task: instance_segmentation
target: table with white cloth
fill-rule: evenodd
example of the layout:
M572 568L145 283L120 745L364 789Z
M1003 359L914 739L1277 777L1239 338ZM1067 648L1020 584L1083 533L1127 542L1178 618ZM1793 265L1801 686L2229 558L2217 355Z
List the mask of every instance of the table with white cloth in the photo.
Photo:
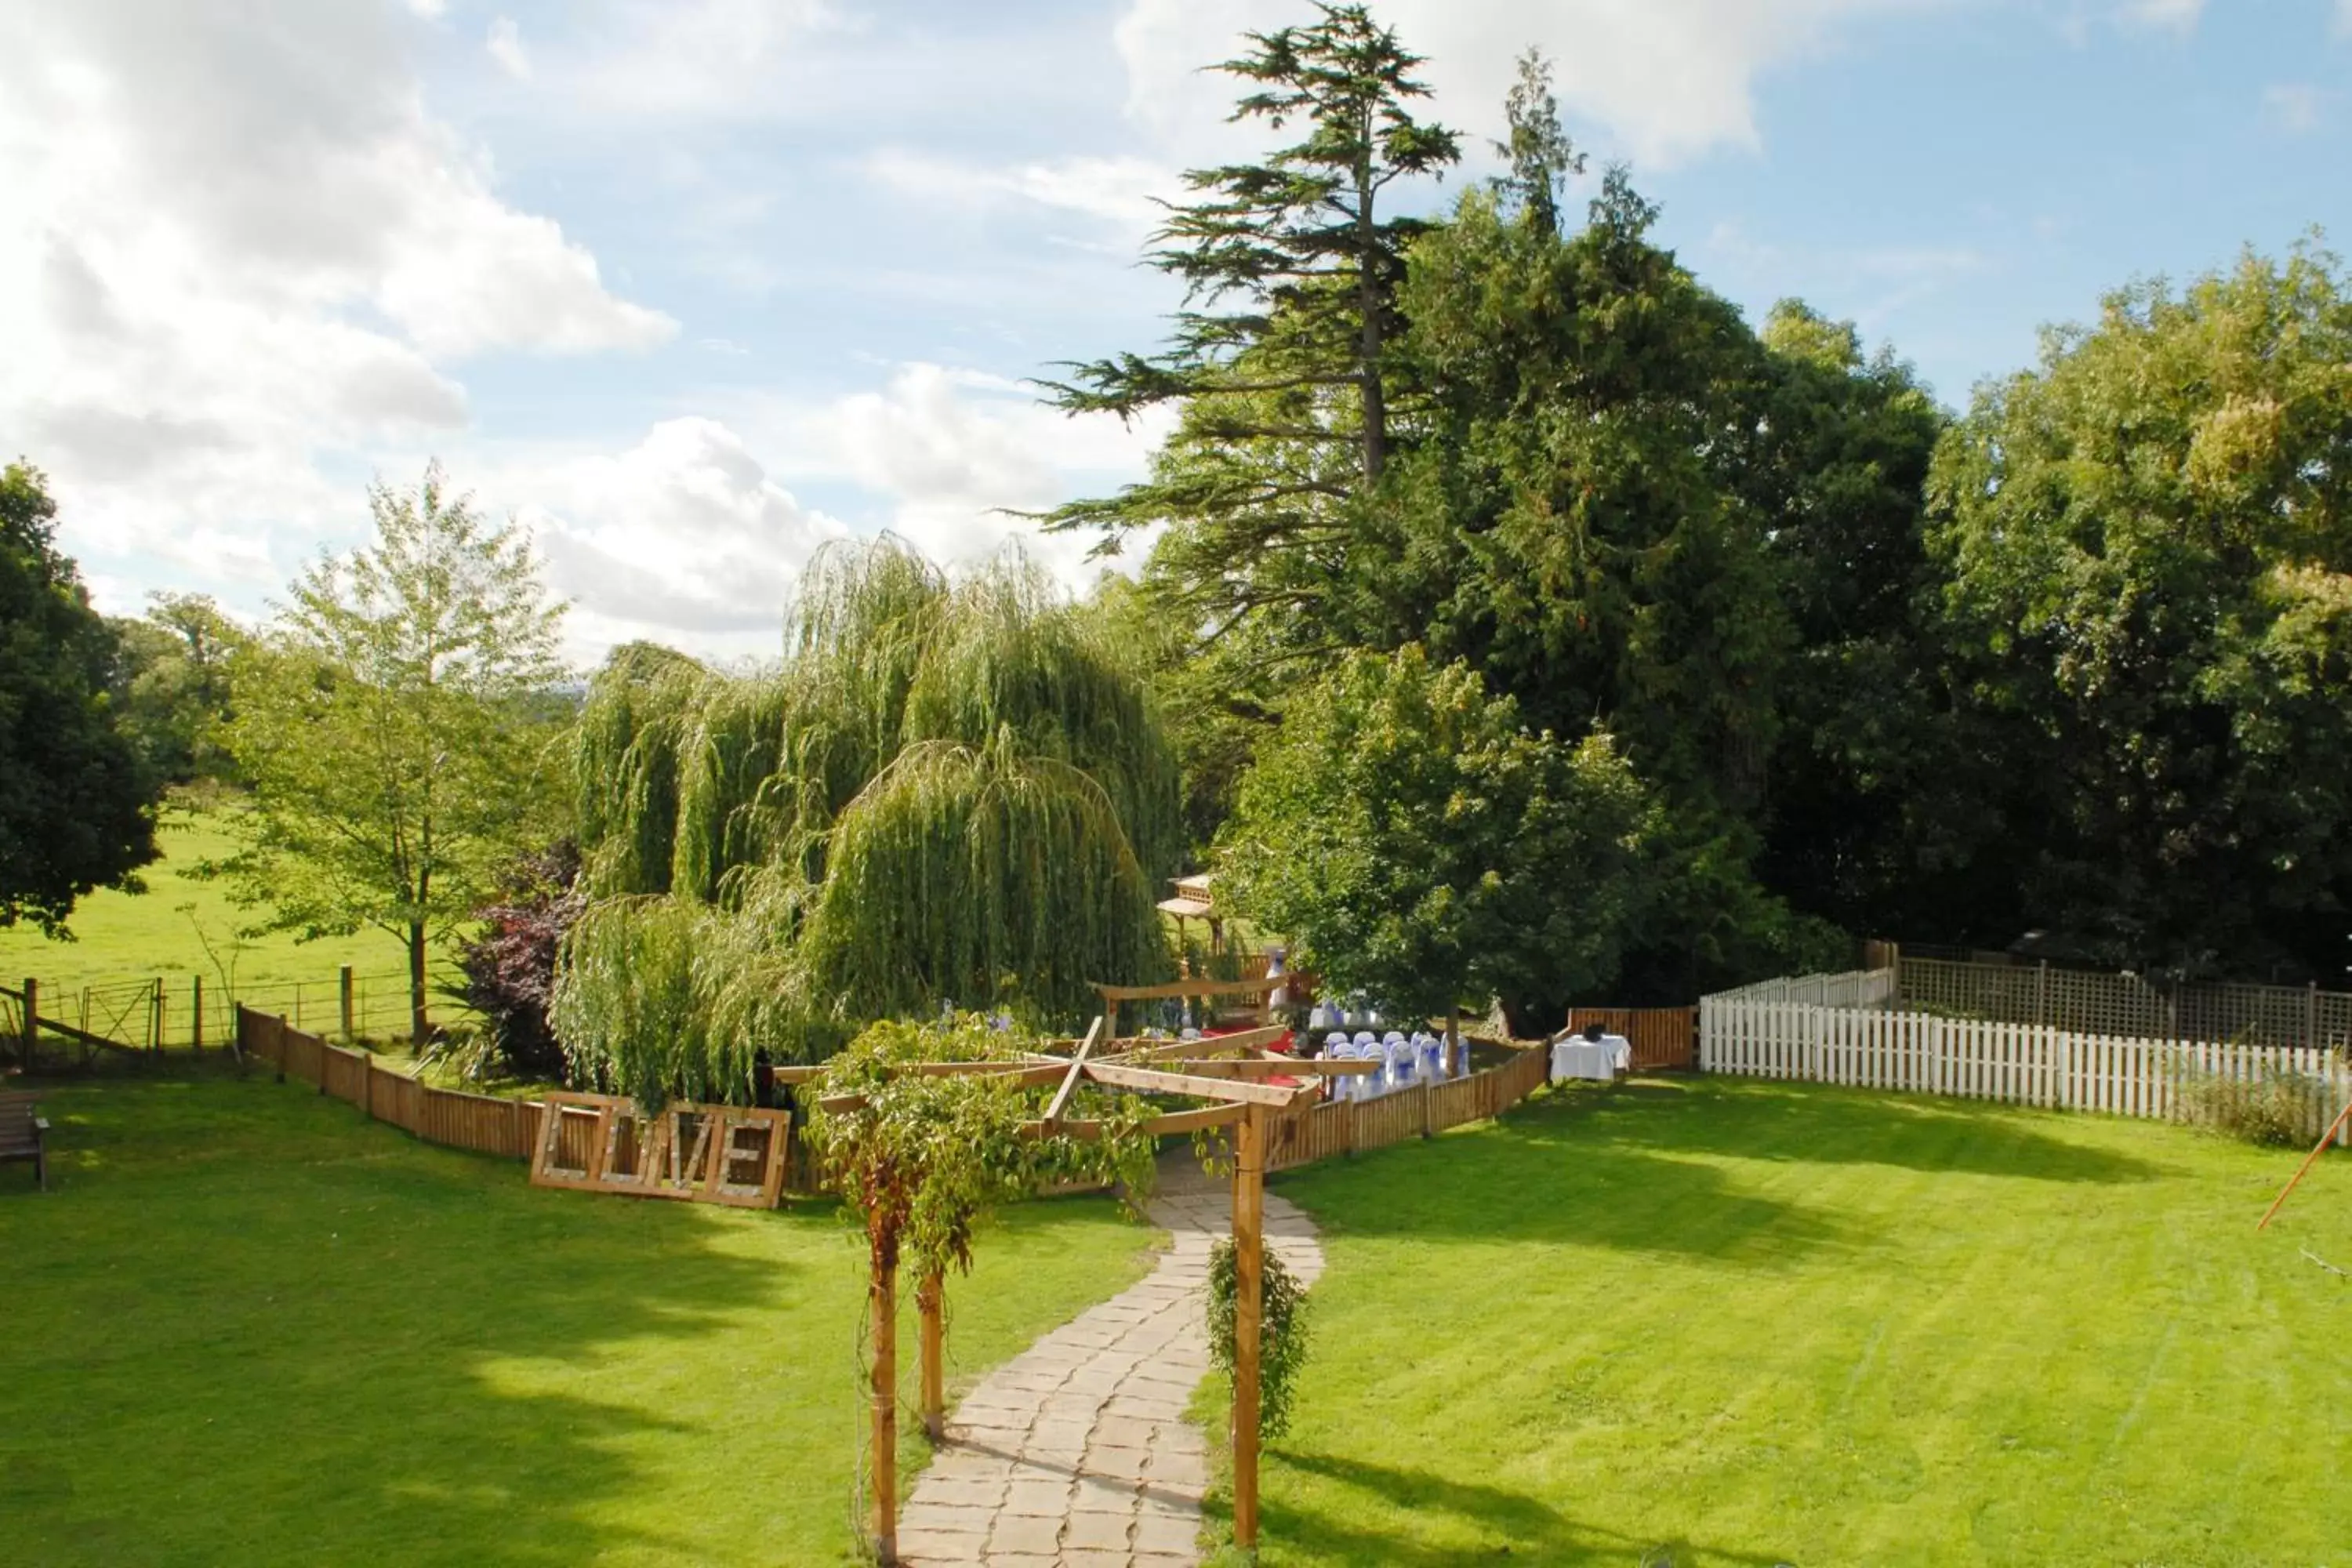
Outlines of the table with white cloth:
M1554 1080L1570 1078L1612 1081L1617 1072L1630 1069L1631 1046L1625 1036L1605 1034L1596 1042L1578 1035L1555 1042L1551 1047L1549 1078Z

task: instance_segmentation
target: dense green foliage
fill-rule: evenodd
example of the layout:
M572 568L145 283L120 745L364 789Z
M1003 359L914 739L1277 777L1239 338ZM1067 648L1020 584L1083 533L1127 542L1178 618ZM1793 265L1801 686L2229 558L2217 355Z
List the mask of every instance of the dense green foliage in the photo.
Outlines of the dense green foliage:
M657 648L623 648L594 681L581 722L574 763L589 908L567 941L555 1019L576 1068L652 1091L740 1097L759 1055L814 1060L877 1018L935 1014L943 1005L986 1005L1066 1029L1093 1010L1093 982L1164 975L1171 962L1153 902L1156 880L1172 870L1183 841L1176 763L1115 618L1065 600L1037 568L1011 558L953 582L899 543L885 540L828 552L811 565L787 622L785 660L769 674L728 677Z
M28 920L52 934L62 930L78 899L101 887L131 887L138 868L156 858L153 814L160 780L143 763L110 695L120 664L117 638L90 605L75 565L54 546L55 505L37 469L15 462L0 471L0 929Z
M1187 286L1169 351L1153 358L1131 354L1075 366L1072 382L1054 388L1056 404L1069 412L1114 411L1126 417L1157 404L1178 404L1181 425L1156 459L1150 479L1107 500L1076 500L1046 516L1049 528L1102 528L1111 547L1130 530L1170 520L1185 524L1160 546L1172 569L1161 574L1194 608L1214 614L1297 601L1311 576L1254 585L1233 567L1264 553L1265 570L1282 572L1345 529L1349 500L1380 481L1412 403L1410 373L1394 348L1406 254L1427 220L1394 210L1398 183L1443 173L1459 158L1457 135L1411 112L1428 89L1411 73L1421 62L1359 5L1319 5L1314 22L1247 36L1248 52L1218 67L1244 85L1232 119L1298 135L1257 163L1191 170L1185 181L1196 199L1171 208L1149 260Z
M297 578L275 624L241 654L232 669L236 701L225 742L251 794L235 821L244 847L219 866L243 902L263 911L262 925L309 938L375 927L402 938L410 956L413 1035L427 1037L427 964L434 942L494 897L499 869L534 842L543 842L557 810L550 769L554 734L538 717L563 672L556 655L561 606L547 603L529 539L514 527L489 527L464 497L450 497L436 465L412 495L379 483L369 491L377 541L344 558L322 558Z
M1534 1035L1557 1026L1569 1001L1616 971L1622 937L1642 913L1642 836L1655 827L1643 790L1602 733L1571 745L1523 729L1513 700L1488 698L1477 673L1465 663L1433 668L1417 646L1385 658L1358 652L1298 696L1244 783L1220 855L1220 893L1254 920L1295 940L1301 962L1340 993L1365 990L1398 1016L1430 1016L1499 996L1516 1032Z
M1859 934L2000 947L2039 931L2044 950L2143 970L2338 979L2352 896L2352 795L2339 778L2352 660L2347 634L2347 310L2339 262L2310 246L2176 289L2150 284L2117 294L2095 325L2052 333L2041 368L1985 387L1956 423L1892 353L1790 300L1756 328L1653 239L1656 212L1621 166L1605 172L1579 226L1564 222L1561 179L1578 169L1538 56L1526 58L1506 106L1505 172L1435 216L1370 225L1384 248L1314 251L1371 292L1291 281L1307 201L1316 223L1363 210L1339 166L1376 171L1384 216L1412 209L1454 149L1411 118L1412 56L1354 7L1328 7L1313 26L1268 35L1231 63L1244 123L1284 111L1311 130L1260 162L1199 173L1151 258L1230 304L1230 314L1180 313L1170 356L1102 361L1056 395L1073 410L1174 401L1180 418L1144 484L1053 513L1055 527L1167 525L1138 586L1117 593L1112 613L1139 631L1182 766L1189 837L1210 841L1337 657L1421 646L1433 665L1458 661L1566 743L1603 732L1658 803L1641 900L1612 912L1606 964L1562 964L1557 986L1625 1001L1681 1001L1722 982L1842 961ZM1402 921L1412 895L1400 883L1382 915Z
M1771 1564L2317 1563L2342 1556L2347 1284L2298 1254L2352 1264L2352 1160L2324 1159L2267 1234L2252 1225L2298 1159L2158 1123L1709 1077L1540 1095L1497 1121L1275 1178L1324 1227L1325 1268L1312 1294L1318 1352L1303 1372L1291 1434L1266 1452L1261 1476L1266 1565L1541 1563L1595 1567L1768 1568Z
M1938 455L1933 483L1948 609L1940 623L1962 716L2000 759L1970 782L1999 808L1979 851L2002 869L1997 889L2014 901L1978 917L2046 924L2096 958L2196 973L2229 964L2340 976L2352 883L2352 781L2343 765L2352 733L2352 305L2336 258L2305 247L2279 264L2254 257L2178 291L2155 283L2116 293L2095 326L2051 334L2041 368L1985 388Z
M1280 1438L1290 1429L1299 1374L1306 1364L1309 1344L1307 1288L1291 1273L1276 1248L1266 1247L1260 1257L1259 1436L1263 1439ZM1207 1321L1213 1364L1226 1377L1229 1396L1237 1364L1237 1310L1241 1297L1236 1247L1229 1235L1213 1244L1209 1264Z
M1139 1100L1082 1081L1064 1108L1066 1116L1101 1123L1100 1137L1030 1136L1023 1124L1042 1117L1056 1092L1056 1085L1026 1086L996 1073L929 1074L909 1069L921 1063L1001 1063L1009 1068L1031 1066L1045 1043L1026 1032L968 1012L925 1023L885 1020L870 1026L828 1062L810 1098L816 1110L808 1124L812 1148L866 1225L871 1267L884 1272L905 1265L923 1279L971 1271L973 1231L991 1213L1057 1182L1116 1182L1138 1198L1150 1190L1156 1142L1139 1130L1157 1109Z
M213 1563L540 1568L592 1563L686 1568L736 1562L837 1565L857 1561L855 1496L865 1385L854 1375L866 1289L835 1205L795 1203L776 1213L585 1196L529 1186L517 1163L423 1144L341 1104L255 1074L56 1087L48 1095L52 1192L36 1194L27 1166L0 1166L0 1256L8 1258L13 1343L0 1384L0 1420L13 1434L0 1472L6 1562L64 1568ZM1104 1198L1022 1204L1002 1212L950 1300L949 1397L1045 1331L1129 1285L1149 1267L1149 1236ZM929 1461L929 1444L909 1421L899 1457L904 1476ZM918 1392L909 1354L902 1395Z
M113 691L124 729L136 740L150 771L174 784L234 778L234 763L222 745L222 729L231 715L232 664L250 639L207 595L157 592L145 616L110 620L121 648Z

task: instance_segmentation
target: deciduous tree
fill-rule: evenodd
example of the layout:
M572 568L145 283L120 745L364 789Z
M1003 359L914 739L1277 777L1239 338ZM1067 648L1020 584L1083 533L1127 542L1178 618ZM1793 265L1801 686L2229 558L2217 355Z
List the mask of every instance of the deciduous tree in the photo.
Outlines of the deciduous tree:
M152 814L159 784L120 725L110 690L116 674L118 644L104 620L92 609L73 562L57 550L54 540L55 506L40 471L20 461L0 470L0 928L29 919L51 935L62 934L77 900L100 887L136 888L136 869L156 858Z
M433 941L492 900L499 868L531 844L546 840L556 809L552 728L543 721L546 694L565 677L557 648L562 605L549 602L529 537L516 525L491 526L465 496L452 496L436 464L413 492L378 483L368 492L376 540L346 556L322 558L296 578L276 621L238 664L228 746L251 790L240 853L215 868L231 876L240 900L267 911L267 926L309 938L375 927L399 937L408 952L414 1034L427 1037L427 961Z
M2341 975L2352 875L2352 301L2337 258L2306 244L2279 262L2254 255L2178 289L2152 281L2112 294L2095 325L2049 333L2039 367L1983 388L1937 454L1932 483L1937 549L1950 575L1946 637L1965 711L1998 734L2005 836L1986 847L2018 893L2017 925L2040 925L2106 962L2178 971Z
M1524 729L1513 700L1491 695L1467 665L1434 666L1417 645L1383 656L1356 651L1299 698L1244 781L1222 843L1220 894L1257 922L1297 942L1303 960L1339 990L1365 989L1397 1012L1425 1016L1499 996L1516 1031L1556 1027L1561 1006L1612 975L1642 910L1642 840L1653 824L1648 795L1605 734L1571 743Z

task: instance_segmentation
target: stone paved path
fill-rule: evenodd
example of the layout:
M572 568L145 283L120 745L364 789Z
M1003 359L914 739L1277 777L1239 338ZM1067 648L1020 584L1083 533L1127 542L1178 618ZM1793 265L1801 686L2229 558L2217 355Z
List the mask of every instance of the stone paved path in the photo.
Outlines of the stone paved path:
M1207 1463L1202 1435L1181 1418L1195 1386L1211 1368L1203 1313L1211 1242L1229 1232L1230 1187L1204 1177L1167 1168L1150 1218L1171 1234L1172 1245L1150 1277L1045 1336L987 1377L950 1416L947 1444L919 1479L899 1518L899 1561L928 1568L1188 1568L1194 1563ZM1292 1205L1270 1194L1264 1198L1266 1241L1304 1284L1312 1284L1323 1265L1312 1222Z

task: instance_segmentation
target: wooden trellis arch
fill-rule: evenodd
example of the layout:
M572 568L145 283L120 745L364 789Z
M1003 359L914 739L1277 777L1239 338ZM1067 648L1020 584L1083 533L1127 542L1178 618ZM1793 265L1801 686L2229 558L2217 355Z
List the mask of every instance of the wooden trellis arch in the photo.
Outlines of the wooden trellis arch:
M1080 1081L1129 1093L1207 1103L1164 1110L1141 1127L1149 1134L1184 1134L1222 1126L1234 1129L1232 1215L1238 1279L1232 1433L1234 1537L1238 1546L1254 1547L1257 1533L1264 1173L1270 1133L1322 1099L1324 1078L1381 1070L1377 1061L1297 1059L1264 1049L1286 1031L1278 1026L1193 1040L1109 1039L1105 1018L1098 1017L1084 1039L1016 1061L913 1063L898 1070L924 1075L991 1074L1030 1088L1059 1085L1044 1116L1023 1125L1032 1137L1101 1138L1105 1123L1063 1116ZM877 1552L885 1564L896 1562L897 1289L894 1271L877 1269L869 1284L873 1342L871 1529ZM942 1281L936 1277L918 1281L923 1422L936 1439L944 1427ZM822 1078L823 1067L777 1068L777 1080L802 1084ZM864 1097L847 1094L819 1100L826 1110L856 1110ZM1282 1076L1307 1080L1291 1085L1266 1081Z

